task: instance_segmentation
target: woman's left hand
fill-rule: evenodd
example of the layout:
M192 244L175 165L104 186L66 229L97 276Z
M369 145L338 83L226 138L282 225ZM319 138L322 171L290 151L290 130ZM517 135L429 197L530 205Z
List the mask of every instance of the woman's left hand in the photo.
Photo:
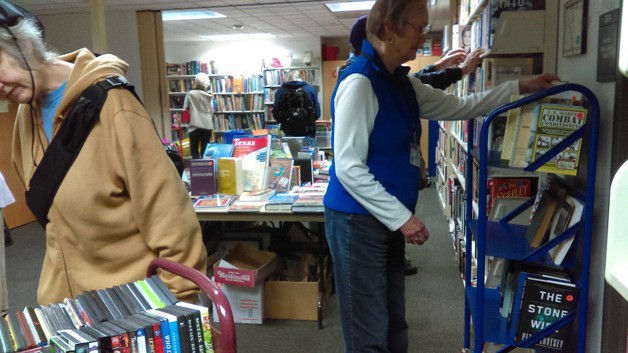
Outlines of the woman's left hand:
M558 75L548 73L544 73L530 78L520 79L519 82L519 86L520 94L532 93L553 87L555 81L561 81Z

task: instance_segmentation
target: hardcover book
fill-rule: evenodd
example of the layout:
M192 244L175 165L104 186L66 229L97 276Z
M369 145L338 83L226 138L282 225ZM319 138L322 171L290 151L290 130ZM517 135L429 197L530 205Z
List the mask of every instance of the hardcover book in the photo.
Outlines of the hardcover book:
M263 189L267 188L267 181L270 152L270 147L271 135L264 135L266 136L235 137L232 142L234 146L233 157L238 157L242 159L242 177L243 191L247 191Z
M551 104L540 104L536 107L533 121L531 125L530 137L526 157L526 163L531 163L554 147L571 134L585 125L587 116L587 109L581 106L566 105L560 104ZM563 150L553 158L538 169L536 171L571 175L576 175L582 146L582 137L567 148Z
M233 152L234 146L233 144L221 143L208 143L202 158L207 159L212 159L216 160L223 157L231 157Z
M277 191L278 192L289 192L291 185L291 179L293 164L293 160L290 158L279 158L271 160L269 170L268 183L268 187Z
M218 159L218 193L223 194L232 194L230 195L240 194L244 191L243 176L243 163L242 158L236 157L225 157Z
M190 180L191 196L198 196L211 195L217 193L217 180L215 168L215 160L211 159L192 159L190 162Z
M567 229L577 224L581 219L584 206L579 200L567 194L562 206L558 211L553 221L549 240L551 240L558 236ZM574 236L572 235L554 247L549 250L549 254L553 262L557 265L561 265L569 250L574 240Z
M265 208L266 201L243 201L235 200L228 208L228 212L258 212Z
M217 194L213 195L209 195L204 197L199 198L194 204L194 208L198 210L209 211L226 211L231 203L238 197L236 195Z
M291 208L294 202L298 199L298 194L278 193L272 197L268 200L265 206L265 210L270 211L291 211Z
M578 298L578 288L571 282L532 274L520 273L520 276L525 276L525 282L520 307L516 338L516 342L521 342L536 333L546 328L553 323L575 310ZM559 352L566 352L571 325L567 325L541 340L533 346L544 351Z
M533 215L525 235L530 245L530 247L535 248L541 245L549 238L549 234L552 218L557 209L561 207L566 195L566 190L558 185L557 183L551 183L547 189L543 191L540 201Z
M291 209L294 212L324 212L324 207L323 203L324 193L306 193L304 194L300 194L297 199L292 206Z
M532 196L532 182L530 178L491 178L487 180L488 191L487 210L486 214L490 214L494 203L497 198L528 198Z

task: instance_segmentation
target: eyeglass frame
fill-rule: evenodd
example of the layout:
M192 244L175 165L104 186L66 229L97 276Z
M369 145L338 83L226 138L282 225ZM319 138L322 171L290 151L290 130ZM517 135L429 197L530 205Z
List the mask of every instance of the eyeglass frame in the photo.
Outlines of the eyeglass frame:
M433 25L429 24L429 23L422 27L422 28L417 25L411 22L407 21L405 23L409 25L415 30L425 36L429 34L431 31L431 26Z

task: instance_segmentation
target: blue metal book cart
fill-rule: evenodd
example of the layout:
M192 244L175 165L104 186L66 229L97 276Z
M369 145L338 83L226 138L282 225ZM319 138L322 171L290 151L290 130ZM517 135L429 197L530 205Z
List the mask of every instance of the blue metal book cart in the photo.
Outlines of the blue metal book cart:
M580 221L552 240L536 248L531 248L525 237L526 227L507 223L533 203L534 197L498 221L488 220L486 216L486 197L478 197L477 217L473 217L473 197L466 197L466 238L465 281L465 324L464 347L475 353L482 353L486 341L502 345L497 352L508 352L517 347L529 348L566 325L573 324L571 340L579 353L585 353L586 344L587 316L591 238L596 169L597 143L599 123L599 103L594 94L587 88L581 85L568 83L559 85L496 108L486 118L480 128L477 149L468 148L466 187L468 194L473 188L473 159L479 163L476 187L480 195L486 195L489 164L488 138L490 125L494 118L508 111L559 93L570 91L581 93L588 112L587 120L584 126L576 131L524 169L526 171L535 171L582 137L588 144L588 150L582 150L581 155L586 157L586 170L580 170L581 179L586 181L585 190L574 190L584 205L583 213ZM515 342L516 323L500 314L502 299L499 289L485 287L486 257L496 257L523 263L544 264L553 264L548 254L549 250L575 234L575 240L571 248L577 248L578 261L563 267L572 266L573 279L579 291L575 310L521 342ZM477 284L472 286L472 255L475 251L477 262ZM473 124L469 124L468 141L473 141ZM470 345L472 331L474 345Z

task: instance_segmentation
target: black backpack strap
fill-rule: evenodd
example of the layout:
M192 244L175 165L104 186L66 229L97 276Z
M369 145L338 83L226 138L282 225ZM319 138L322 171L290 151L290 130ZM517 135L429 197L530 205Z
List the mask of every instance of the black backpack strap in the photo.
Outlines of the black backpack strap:
M107 96L107 91L113 88L120 87L128 88L135 94L132 88L124 77L116 76L111 76L92 85L82 92L69 113L64 119L60 127L47 148L29 183L29 187L26 193L26 203L44 229L48 221L47 215L57 191L65 176L75 160L98 118Z

